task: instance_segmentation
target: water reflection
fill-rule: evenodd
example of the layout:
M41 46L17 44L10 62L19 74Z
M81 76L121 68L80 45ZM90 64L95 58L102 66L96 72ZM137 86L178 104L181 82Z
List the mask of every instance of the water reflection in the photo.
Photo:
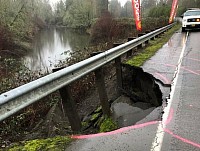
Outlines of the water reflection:
M69 57L71 52L80 50L89 45L89 37L90 36L85 33L81 32L77 32L64 28L50 28L52 29L47 29L43 30L37 35L36 36L33 42L33 51L28 54L25 58L25 63L29 69L33 71L46 70L51 70L55 65Z

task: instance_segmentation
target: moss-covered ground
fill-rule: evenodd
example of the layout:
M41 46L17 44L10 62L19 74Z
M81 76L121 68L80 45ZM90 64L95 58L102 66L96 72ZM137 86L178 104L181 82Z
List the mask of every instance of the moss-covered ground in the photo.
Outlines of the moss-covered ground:
M112 118L105 117L102 123L101 123L99 132L109 132L117 129L118 127L116 122L112 120Z
M44 139L40 139L25 141L21 142L11 145L11 147L6 150L11 151L64 151L68 145L74 140L67 136L56 136L58 137Z

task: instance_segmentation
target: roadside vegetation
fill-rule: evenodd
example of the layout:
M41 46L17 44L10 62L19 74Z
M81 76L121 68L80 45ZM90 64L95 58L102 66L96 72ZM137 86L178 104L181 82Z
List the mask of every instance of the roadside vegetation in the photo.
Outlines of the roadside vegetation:
M105 118L103 122L101 123L99 132L101 133L102 132L109 132L117 129L118 127L116 122L112 120L114 119L110 118L106 117L108 118Z
M1 0L0 3L0 34L1 32L0 41L0 54L5 53L8 55L15 55L20 56L27 51L29 51L31 47L30 45L30 41L37 31L45 27L49 23L52 16L51 6L45 1L35 0L31 1L21 0L16 1L10 0Z
M43 139L39 139L27 141L23 141L19 143L16 143L11 146L6 150L11 151L64 151L68 145L72 142L73 139L69 137L65 136L58 136L58 137Z
M151 40L148 45L147 47L142 50L141 50L138 52L136 52L136 55L131 59L126 62L128 64L134 66L138 66L138 67L143 65L143 63L154 55L159 49L163 47L163 45L167 43L170 38L176 31L180 29L180 24L175 25L173 28L172 28L163 34L158 38L154 40Z

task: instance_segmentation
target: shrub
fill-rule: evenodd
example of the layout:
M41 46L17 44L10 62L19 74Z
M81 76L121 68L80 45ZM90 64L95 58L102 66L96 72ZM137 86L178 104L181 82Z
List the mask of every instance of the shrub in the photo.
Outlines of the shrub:
M94 43L108 41L109 39L110 37L111 39L111 31L113 24L113 19L110 13L108 12L105 13L99 18L94 26L93 25L92 33L91 38L92 36L92 42Z
M161 16L165 17L169 17L170 16L170 12L171 8L169 5L159 5L161 6L153 7L149 12L148 17L161 17Z
M0 51L3 50L9 49L11 47L12 39L12 34L11 33L8 29L8 27L7 29L4 25L0 24Z

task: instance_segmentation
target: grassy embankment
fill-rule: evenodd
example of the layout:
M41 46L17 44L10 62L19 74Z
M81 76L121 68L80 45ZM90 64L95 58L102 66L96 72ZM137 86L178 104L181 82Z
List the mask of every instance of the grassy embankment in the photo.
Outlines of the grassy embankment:
M176 25L172 28L166 32L158 38L154 40L152 40L150 41L148 46L141 51L136 54L136 55L126 62L128 64L134 66L142 66L144 62L153 56L159 49L163 47L164 44L166 44L173 34L179 29L180 29L180 25L178 24Z

